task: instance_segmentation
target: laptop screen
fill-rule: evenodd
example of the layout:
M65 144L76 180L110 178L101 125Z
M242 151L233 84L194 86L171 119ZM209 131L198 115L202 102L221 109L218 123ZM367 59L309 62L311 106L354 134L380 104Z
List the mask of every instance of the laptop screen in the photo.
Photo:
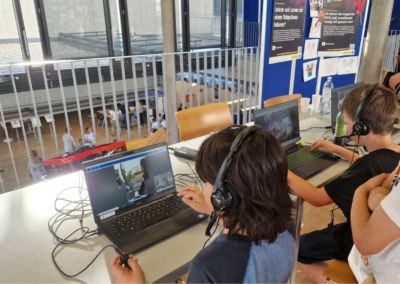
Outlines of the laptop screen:
M298 100L295 100L287 102L255 111L255 124L260 126L264 129L270 132L276 136L281 143L284 148L297 142L300 138L299 114L298 107Z
M131 155L121 154L116 155L114 159L109 158L98 160L98 163L92 162L83 165L83 169L85 176L93 212L94 216L103 219L114 215L117 210L133 205L137 205L146 199L150 198L170 190L175 190L175 184L168 151L166 144L163 144L158 147L137 153Z
M358 83L357 83L338 88L334 89L332 89L331 96L331 114L332 132L335 133L336 122L336 118L341 108L344 99L352 90L356 88L364 85L364 82L360 82Z

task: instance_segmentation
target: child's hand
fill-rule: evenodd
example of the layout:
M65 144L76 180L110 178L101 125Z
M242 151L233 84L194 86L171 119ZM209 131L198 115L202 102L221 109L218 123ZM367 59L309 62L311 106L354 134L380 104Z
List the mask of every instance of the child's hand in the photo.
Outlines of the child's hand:
M369 193L375 188L380 187L381 187L384 182L389 176L389 174L381 174L377 176L374 176L376 177L370 179L360 187L361 187Z
M182 196L186 195L194 199L192 201L190 198L184 197L182 198L183 202L190 206L192 208L196 211L200 213L211 215L212 211L207 204L204 195L196 185L192 186L189 186L185 188L179 193L176 195L181 196Z
M387 189L383 187L375 187L370 193L368 200L368 206L372 212L373 211L376 210L375 209L380 203L389 193L389 189Z
M111 267L110 265L111 270L115 277L116 281L116 283L120 284L125 283L144 283L145 281L144 273L138 263L138 259L133 259L133 255L129 255L130 259L129 258L128 263L129 267L127 267L123 268L120 261L120 256L118 253L113 259L111 262ZM131 269L128 268L130 267Z
M310 151L314 151L315 150L324 152L329 153L333 153L335 149L337 146L331 143L325 141L321 139L320 139L316 141L310 146Z

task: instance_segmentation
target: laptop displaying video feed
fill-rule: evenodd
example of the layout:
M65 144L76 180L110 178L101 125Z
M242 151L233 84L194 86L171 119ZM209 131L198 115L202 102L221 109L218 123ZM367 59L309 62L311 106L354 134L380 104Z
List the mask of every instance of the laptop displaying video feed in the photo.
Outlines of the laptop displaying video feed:
M84 173L95 222L110 240L122 251L131 253L183 229L207 217L198 213L185 204L177 195L172 168L166 142L131 151L119 153L112 156L82 163L82 168Z
M310 152L310 146L302 146L296 143L301 140L300 133L300 126L298 100L291 101L269 107L255 111L255 124L272 133L280 142L285 151L288 158L288 166L291 171L302 178L307 178L322 170L336 162L338 158L326 153L317 151Z

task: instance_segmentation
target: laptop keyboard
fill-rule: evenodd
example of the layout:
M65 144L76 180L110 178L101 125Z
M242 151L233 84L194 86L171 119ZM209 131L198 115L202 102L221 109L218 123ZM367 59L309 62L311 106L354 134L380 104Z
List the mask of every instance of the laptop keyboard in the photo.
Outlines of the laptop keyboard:
M119 237L125 237L125 236L133 233L157 223L174 215L190 207L184 203L175 193L174 195L163 198L147 205L113 218L110 218L110 220L105 220L105 224L109 226L115 234Z
M293 154L288 155L288 159L289 169L290 170L292 171L309 162L322 156L326 154L326 153L318 151L316 151L310 152L310 147L304 147L304 148L300 150Z

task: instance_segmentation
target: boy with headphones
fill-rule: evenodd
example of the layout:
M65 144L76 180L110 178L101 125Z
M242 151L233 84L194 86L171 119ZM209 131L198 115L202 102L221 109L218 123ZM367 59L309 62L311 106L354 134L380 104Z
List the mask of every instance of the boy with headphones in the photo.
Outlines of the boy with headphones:
M328 228L301 236L298 257L298 267L313 280L321 284L326 280L322 272L329 266L325 261L333 259L347 261L349 255L353 245L353 241L350 220L350 213L354 194L357 188L375 176L385 173L391 173L396 167L400 158L400 146L394 143L391 138L394 122L397 113L396 96L390 89L377 85L366 85L356 88L345 97L341 108L346 126L347 137L351 138L358 146L364 146L368 149L369 154L361 157L346 149L322 140L318 140L311 145L311 151L316 150L340 155L350 163L349 167L342 175L321 188L317 188L289 171L288 178L289 187L306 201L317 207L324 206L335 203L342 211L347 221L340 224L334 225L332 221Z
M196 172L205 184L204 195L197 186L190 186L182 190L178 195L183 197L183 201L198 212L211 215L211 220L206 233L211 238L219 223L225 228L207 247L200 251L192 261L189 270L188 283L286 283L290 277L295 265L295 241L287 229L293 221L292 212L294 205L289 194L290 190L287 183L288 164L285 153L276 137L259 127L232 126L212 135L203 142L196 158ZM144 283L143 273L135 259L127 261L133 270L124 270L119 263L119 254L111 263L111 270L116 276L117 283Z

